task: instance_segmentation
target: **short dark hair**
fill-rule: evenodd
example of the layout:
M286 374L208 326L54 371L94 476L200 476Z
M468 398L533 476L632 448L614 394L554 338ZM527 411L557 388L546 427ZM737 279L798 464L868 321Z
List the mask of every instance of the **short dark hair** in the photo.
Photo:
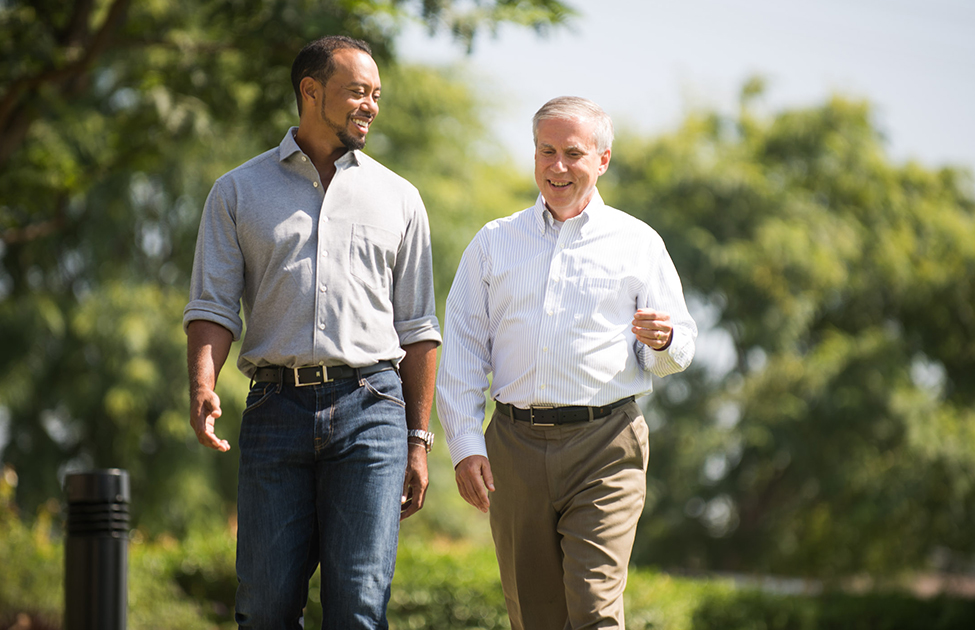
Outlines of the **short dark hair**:
M302 105L300 89L302 79L309 76L324 84L336 70L332 54L337 50L344 49L356 49L372 55L371 47L364 41L345 36L339 35L323 37L308 44L299 52L292 65L291 78L297 102L298 112L300 116Z

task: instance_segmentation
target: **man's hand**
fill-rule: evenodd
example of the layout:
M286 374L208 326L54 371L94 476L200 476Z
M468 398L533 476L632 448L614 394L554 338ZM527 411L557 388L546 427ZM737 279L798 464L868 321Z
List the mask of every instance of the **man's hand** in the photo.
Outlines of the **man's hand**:
M408 460L402 495L400 521L404 520L418 511L423 507L428 480L427 455L425 445L410 443L408 447Z
M187 352L189 376L190 404L190 424L202 445L223 452L230 451L230 446L228 442L217 437L214 432L215 420L222 415L219 398L215 392L217 377L229 353L233 338L229 330L218 324L204 320L194 320L187 326Z
M230 444L226 441L217 437L214 430L215 420L222 415L219 396L212 389L206 388L201 388L191 392L191 402L190 421L200 443L205 446L223 452L230 451Z
M673 337L673 327L670 322L670 317L667 313L650 309L640 309L636 313L632 322L632 330L638 340L654 350L660 351L669 347Z
M455 469L455 479L461 496L470 504L483 512L487 513L490 506L488 491L494 492L495 488L490 463L486 457L479 455L472 455L462 460Z

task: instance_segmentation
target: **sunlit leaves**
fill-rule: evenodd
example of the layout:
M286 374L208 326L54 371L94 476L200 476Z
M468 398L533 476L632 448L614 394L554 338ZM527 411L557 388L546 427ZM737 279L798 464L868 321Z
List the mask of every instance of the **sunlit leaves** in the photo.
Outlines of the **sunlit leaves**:
M706 339L726 339L735 350L734 367L717 381L701 380L692 372L678 377L694 384L695 399L674 401L663 387L654 414L670 418L655 437L661 444L650 467L661 480L656 511L644 518L646 537L636 545L642 561L839 576L850 572L925 566L934 548L974 551L960 524L975 516L975 446L970 409L975 399L975 214L970 175L950 169L931 171L917 164L895 165L887 158L869 106L835 97L822 106L761 117L750 111L747 97L739 119L694 114L677 132L651 142L624 140L615 153L607 199L647 220L663 234L689 293L711 308ZM738 408L733 427L701 425L711 400ZM713 501L730 501L735 527L715 527ZM707 343L699 345L698 364L715 360Z

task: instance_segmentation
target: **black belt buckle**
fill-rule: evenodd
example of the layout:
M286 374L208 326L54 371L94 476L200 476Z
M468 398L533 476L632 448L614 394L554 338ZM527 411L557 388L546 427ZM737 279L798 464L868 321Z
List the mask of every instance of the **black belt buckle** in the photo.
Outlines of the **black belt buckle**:
M530 422L531 426L544 427L549 427L556 426L556 422L546 423L536 422L534 414L536 410L551 410L555 409L555 406L529 406Z
M320 384L330 382L331 379L328 378L327 369L325 366L314 366L313 368L307 367L299 367L293 368L295 387L300 387ZM314 378L306 381L301 380L301 370L314 369Z

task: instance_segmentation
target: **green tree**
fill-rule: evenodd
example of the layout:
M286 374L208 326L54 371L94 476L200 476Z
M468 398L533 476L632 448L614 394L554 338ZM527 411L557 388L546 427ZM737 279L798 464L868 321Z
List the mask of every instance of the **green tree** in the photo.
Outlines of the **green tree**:
M218 175L276 144L296 118L290 79L290 62L304 43L329 32L349 34L371 42L389 88L374 132L377 157L411 177L423 165L422 190L434 220L439 247L451 243L447 230L473 220L456 211L462 196L455 187L498 167L476 157L478 115L469 94L444 74L396 66L395 35L405 20L421 20L431 31L450 30L462 46L472 46L480 33L510 22L541 30L564 23L570 12L557 0L493 0L485 2L345 0L236 0L131 2L127 0L4 0L0 2L0 332L0 436L3 460L18 470L17 502L30 514L46 498L60 495L59 475L70 469L111 466L127 467L140 500L135 506L137 521L153 530L181 531L198 518L222 518L235 486L236 456L215 457L198 446L188 426L184 339L180 326L200 211L210 186ZM229 364L221 376L225 434L234 437L244 379ZM440 267L437 278L448 282L454 268Z
M703 568L809 574L830 578L866 571L877 575L925 566L934 558L969 557L975 546L969 529L975 514L975 208L970 173L952 168L928 169L913 162L898 166L887 156L868 104L836 98L818 106L759 117L752 101L761 92L748 89L739 116L691 115L677 132L650 142L637 139L619 142L606 183L607 200L645 219L662 234L675 260L702 327L697 362L688 373L663 380L648 415L654 431L649 502L634 556L639 562Z

